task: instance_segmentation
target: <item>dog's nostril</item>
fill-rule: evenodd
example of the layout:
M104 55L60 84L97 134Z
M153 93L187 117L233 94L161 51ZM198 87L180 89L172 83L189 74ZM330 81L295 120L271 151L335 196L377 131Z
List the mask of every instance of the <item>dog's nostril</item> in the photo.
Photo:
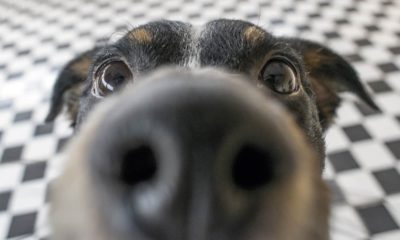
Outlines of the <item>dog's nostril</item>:
M256 146L250 145L246 145L242 147L233 160L233 164L232 175L234 184L241 189L246 190L255 190L262 187L270 182L275 176L274 162L268 152Z
M143 182L148 181L153 179L156 173L157 169L157 163L155 155L153 151L148 145L142 145L128 151L123 155L121 169L121 173L120 177L123 182L128 185L134 185Z

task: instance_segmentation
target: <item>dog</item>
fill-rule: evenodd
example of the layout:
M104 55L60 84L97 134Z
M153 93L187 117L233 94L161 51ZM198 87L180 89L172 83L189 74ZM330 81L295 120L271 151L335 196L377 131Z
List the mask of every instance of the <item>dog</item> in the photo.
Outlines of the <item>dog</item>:
M132 29L117 42L85 52L66 65L55 82L47 121L53 121L65 106L76 135L67 150L67 165L64 173L56 183L53 195L52 221L55 239L161 239L293 239L306 240L329 239L329 195L321 176L324 167L325 151L324 133L332 123L341 100L339 93L345 91L352 92L373 109L380 110L361 83L356 72L346 60L327 47L317 43L297 38L275 37L260 27L241 20L218 19L199 27L183 22L163 20L151 22Z

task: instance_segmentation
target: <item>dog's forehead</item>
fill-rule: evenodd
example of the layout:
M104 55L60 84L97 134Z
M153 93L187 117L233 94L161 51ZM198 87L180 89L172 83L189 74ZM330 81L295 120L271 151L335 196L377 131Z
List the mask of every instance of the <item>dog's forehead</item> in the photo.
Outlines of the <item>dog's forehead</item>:
M221 66L239 70L245 69L255 61L265 55L266 51L270 50L275 44L275 38L260 27L248 22L237 20L218 19L207 23L203 25L197 26L182 22L165 20L153 22L135 28L126 34L123 39L116 44L117 48L129 59L138 70L146 69L150 69L159 65L179 65L191 67L202 66Z

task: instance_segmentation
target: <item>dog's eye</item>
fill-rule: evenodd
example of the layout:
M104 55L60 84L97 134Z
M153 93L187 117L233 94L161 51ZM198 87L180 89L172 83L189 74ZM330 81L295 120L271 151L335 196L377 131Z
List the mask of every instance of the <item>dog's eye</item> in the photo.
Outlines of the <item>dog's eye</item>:
M292 67L283 61L273 60L266 64L262 71L260 75L260 79L274 91L283 94L289 94L295 92L299 89L299 85L297 80L296 75Z
M114 61L107 63L100 67L97 72L95 76L95 89L100 96L104 96L120 89L122 86L133 78L132 74L128 66L122 61Z

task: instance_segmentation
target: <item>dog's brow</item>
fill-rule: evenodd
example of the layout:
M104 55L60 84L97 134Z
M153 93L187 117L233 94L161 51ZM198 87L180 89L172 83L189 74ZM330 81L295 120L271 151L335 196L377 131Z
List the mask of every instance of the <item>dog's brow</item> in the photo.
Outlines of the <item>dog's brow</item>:
M244 32L244 36L247 41L254 44L263 39L266 33L259 28L255 26L249 26Z
M150 44L153 38L151 32L143 28L139 28L132 30L129 34L129 38L130 38L137 41L140 44Z

